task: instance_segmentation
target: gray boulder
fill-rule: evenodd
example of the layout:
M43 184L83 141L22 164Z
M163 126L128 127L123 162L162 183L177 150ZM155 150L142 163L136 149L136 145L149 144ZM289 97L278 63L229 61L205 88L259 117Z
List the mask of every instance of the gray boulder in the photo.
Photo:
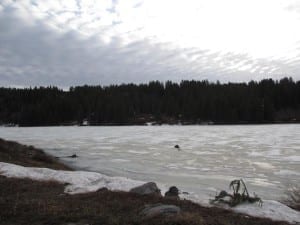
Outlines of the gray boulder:
M149 183L146 183L142 185L131 189L130 192L140 194L140 195L155 194L161 196L161 192L159 188L157 187L156 183L152 182L147 182Z
M179 214L181 210L178 206L172 205L166 205L159 203L158 204L150 205L148 205L142 210L141 215L150 218L148 217L163 216L170 216Z

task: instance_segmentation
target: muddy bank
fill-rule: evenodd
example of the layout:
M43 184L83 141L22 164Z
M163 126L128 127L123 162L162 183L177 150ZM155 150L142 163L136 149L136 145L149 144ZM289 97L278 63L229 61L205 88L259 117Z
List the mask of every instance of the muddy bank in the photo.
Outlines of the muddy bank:
M61 162L56 158L46 154L40 149L38 149L32 146L23 145L13 141L7 141L3 139L0 138L0 161L30 167L42 167L60 170L71 170L73 169L66 165Z

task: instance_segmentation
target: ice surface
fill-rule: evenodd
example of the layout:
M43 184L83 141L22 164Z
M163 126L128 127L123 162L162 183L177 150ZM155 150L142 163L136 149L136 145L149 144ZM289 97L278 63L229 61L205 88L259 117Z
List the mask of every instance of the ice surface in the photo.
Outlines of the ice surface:
M141 181L137 181L121 177L110 177L96 172L74 171L60 171L44 168L24 167L12 164L0 162L0 174L7 177L22 178L29 178L35 180L48 181L46 180L57 181L63 183L70 183L65 187L65 192L71 194L90 192L98 190L100 188L105 187L111 190L119 190L128 191L132 188L145 183ZM293 223L300 222L300 213L276 201L264 201L262 208L256 204L245 204L237 206L232 210L254 216L270 218L274 220L284 220ZM167 189L164 189L163 192Z
M251 194L255 192L258 196L265 199L282 200L289 185L300 183L300 124L291 124L289 125L261 125L239 126L150 126L94 127L46 127L24 128L0 128L0 137L11 140L15 140L25 144L33 145L43 149L48 153L55 156L66 156L76 153L79 157L75 159L69 158L63 158L64 162L78 169L98 172L110 176L127 177L134 180L151 181L168 186L176 186L181 190L191 193L185 198L191 198L196 201L207 201L216 194L214 190L228 190L229 183L232 179L243 178ZM180 151L174 148L177 143L180 147Z

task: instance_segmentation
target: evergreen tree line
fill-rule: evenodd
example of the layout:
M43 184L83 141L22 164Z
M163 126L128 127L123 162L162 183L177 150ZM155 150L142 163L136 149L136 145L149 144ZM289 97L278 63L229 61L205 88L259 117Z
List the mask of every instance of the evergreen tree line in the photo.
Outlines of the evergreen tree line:
M154 81L147 84L128 84L105 86L83 86L71 87L67 92L54 87L40 87L20 89L12 88L0 88L0 124L17 124L21 126L40 126L82 124L86 120L92 125L110 125L143 124L147 122L166 123L175 123L190 124L211 122L219 124L288 122L300 122L300 81L295 82L290 78L284 78L278 81L270 79L265 79L258 82L254 81L246 83L228 83L222 84L218 82L214 83L206 81L183 81L179 83L168 81L164 83Z

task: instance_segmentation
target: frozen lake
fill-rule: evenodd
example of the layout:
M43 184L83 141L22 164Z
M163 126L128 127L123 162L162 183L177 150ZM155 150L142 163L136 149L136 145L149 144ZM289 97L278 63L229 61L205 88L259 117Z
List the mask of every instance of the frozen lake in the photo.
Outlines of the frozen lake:
M32 145L43 149L48 153L55 156L66 156L75 153L80 157L75 159L66 159L67 163L79 169L95 171L112 176L120 176L143 181L155 181L163 187L175 185L182 190L190 193L187 198L202 202L214 196L216 192L223 189L228 190L229 181L243 177L251 194L255 193L261 198L279 200L284 198L284 193L289 185L300 184L300 125L290 125L259 125L237 126L139 126L105 127L52 127L12 128L0 127L0 137L5 139L14 140L25 144ZM173 146L177 144L181 147L180 152Z

